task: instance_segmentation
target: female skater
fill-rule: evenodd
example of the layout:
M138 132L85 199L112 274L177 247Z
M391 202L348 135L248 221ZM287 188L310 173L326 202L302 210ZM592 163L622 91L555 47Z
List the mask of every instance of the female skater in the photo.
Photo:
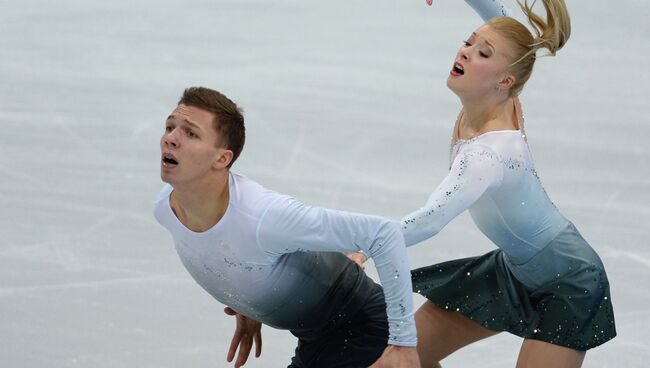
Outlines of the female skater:
M586 351L611 339L616 335L608 281L602 262L571 222L561 215L546 194L536 173L524 132L522 111L517 97L531 74L538 49L547 49L552 56L564 46L570 36L570 21L564 0L543 0L546 19L535 14L527 0L517 1L533 28L534 36L525 25L512 18L498 15L508 14L499 0L466 0L487 22L470 35L457 54L446 85L459 97L463 107L455 124L450 153L450 172L429 198L424 207L404 217L402 221L406 242L411 245L433 236L458 214L468 209L479 229L499 248L482 256L456 260L418 269L412 272L414 290L429 299L415 314L418 333L418 351L423 368L439 367L440 360L464 346L502 331L524 337L516 367L580 367Z

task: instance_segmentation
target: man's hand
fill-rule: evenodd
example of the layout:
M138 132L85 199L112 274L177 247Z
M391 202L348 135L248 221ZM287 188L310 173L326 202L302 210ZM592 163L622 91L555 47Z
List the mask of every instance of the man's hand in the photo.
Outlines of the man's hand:
M353 252L351 253L345 253L345 254L348 258L356 263L361 269L365 269L364 263L368 260L368 256L363 253L359 252Z
M372 365L368 368L419 368L421 367L418 354L415 347L406 347L402 346L388 345L381 357Z
M243 366L248 359L254 341L256 346L255 353L256 358L260 356L262 347L261 327L261 323L241 315L229 307L225 307L223 311L227 314L236 317L236 330L231 341L227 357L227 362L232 362L233 358L239 346L239 352L234 367L239 368Z

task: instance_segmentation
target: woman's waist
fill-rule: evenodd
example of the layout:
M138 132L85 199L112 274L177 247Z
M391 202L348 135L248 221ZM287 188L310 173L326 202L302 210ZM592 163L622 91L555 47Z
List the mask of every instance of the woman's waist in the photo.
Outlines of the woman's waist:
M592 266L604 271L602 262L597 254L581 235L570 221L552 240L541 249L534 253L522 262L504 250L504 261L515 277L527 286L535 288L555 279L563 277L580 270L587 266Z
M506 254L511 264L523 264L541 251L557 237L570 223L563 218L561 218L551 222L546 222L542 225L532 226L515 226L504 221L486 228L479 226L479 229L498 247Z

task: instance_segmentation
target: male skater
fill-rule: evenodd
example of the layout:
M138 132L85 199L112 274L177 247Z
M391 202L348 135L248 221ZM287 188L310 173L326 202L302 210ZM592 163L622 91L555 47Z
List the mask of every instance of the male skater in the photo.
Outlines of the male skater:
M177 106L166 120L164 133L161 139L161 178L166 183L155 203L154 216L171 233L181 260L194 279L218 301L228 306L226 312L237 317L237 331L227 359L231 361L238 344L240 353L234 367L243 366L255 339L258 357L261 349L260 322L276 328L290 330L299 340L290 368L309 367L367 367L376 362L373 367L420 367L416 347L416 331L413 316L412 288L403 237L398 224L380 217L349 213L308 206L288 196L271 191L245 177L232 173L230 169L242 150L245 138L244 118L236 104L217 91L201 87L193 87L185 90ZM359 267L341 252L363 251L374 259L385 294Z

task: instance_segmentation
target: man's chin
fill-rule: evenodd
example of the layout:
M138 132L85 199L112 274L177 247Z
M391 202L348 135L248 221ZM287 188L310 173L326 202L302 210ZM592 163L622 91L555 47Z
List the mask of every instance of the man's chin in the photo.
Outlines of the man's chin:
M161 169L160 177L162 182L172 185L172 181L169 175L170 174L167 174L163 171Z

